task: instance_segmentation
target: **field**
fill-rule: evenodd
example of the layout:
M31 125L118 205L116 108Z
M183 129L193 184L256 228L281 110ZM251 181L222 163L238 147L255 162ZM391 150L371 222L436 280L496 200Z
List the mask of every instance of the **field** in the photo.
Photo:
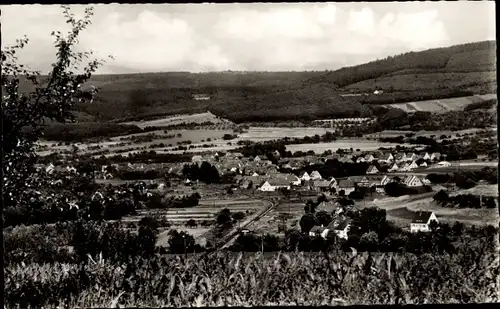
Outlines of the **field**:
M398 108L408 112L422 111L426 111L436 113L442 113L450 111L461 111L470 104L496 98L496 94L488 94L484 95L478 95L466 97L444 99L436 100L432 100L413 102L390 104L391 107Z
M122 219L122 221L133 222L137 222L146 215L158 215L168 220L172 225L171 229L176 229L180 231L186 231L194 237L197 243L204 245L208 236L209 227L198 226L193 228L189 228L185 226L186 222L191 219L195 220L198 224L204 221L212 221L216 219L216 215L221 209L228 208L232 213L239 212L244 212L248 217L270 204L266 200L247 198L241 196L237 198L224 198L220 197L206 198L201 199L198 206L187 208L174 208L167 210L144 210L139 212L137 216L130 216ZM160 234L157 241L157 245L168 247L168 230Z
M427 137L431 137L433 134L437 139L442 135L450 136L455 137L459 134L461 135L485 131L485 129L476 128L467 129L456 131L445 130L435 131L424 131L426 130L418 131L414 131L392 130L386 130L372 134L365 135L365 137L378 138L396 137L400 136L404 136L408 133L414 133L415 135L414 137L424 136ZM490 129L493 131L497 131L497 127Z
M363 150L376 150L381 147L387 147L385 148L394 147L397 145L406 146L412 146L407 144L383 143L377 141L360 139L351 139L347 140L338 140L334 142L327 143L309 144L286 145L287 150L294 152L299 151L307 152L307 151L311 150L318 154L322 153L327 150L334 152L338 149L348 149L350 148Z
M179 115L171 116L155 120L144 121L140 121L124 122L123 124L135 125L141 128L149 126L161 126L178 125L184 123L196 123L211 122L215 124L231 124L229 120L222 119L209 112L202 113L187 115Z
M394 222L402 227L409 228L413 212L420 211L434 211L439 221L452 223L456 221L460 221L467 225L485 225L489 224L498 225L498 209L463 209L445 208L438 205L434 202L432 196L437 192L432 192L416 196L387 197L356 205L360 208L374 206L387 210L387 219ZM464 191L460 191L460 195Z
M345 88L350 90L365 91L375 89L392 89L395 91L416 91L426 89L435 89L437 85L452 85L457 88L471 86L478 83L485 84L496 82L496 71L489 71L491 72L443 73L411 74L396 74L389 76L384 76L373 79L370 79L349 85Z

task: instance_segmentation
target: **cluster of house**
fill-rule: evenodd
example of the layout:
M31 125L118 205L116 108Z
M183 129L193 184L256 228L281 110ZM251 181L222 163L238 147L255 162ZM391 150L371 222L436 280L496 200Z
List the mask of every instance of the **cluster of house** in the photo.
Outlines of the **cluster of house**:
M414 175L408 175L401 179L397 176L393 177L385 175L374 175L352 176L336 179L332 177L324 179L318 171L314 171L310 174L304 171L297 176L293 174L283 173L260 175L256 173L250 176L237 175L235 178L236 185L242 189L255 189L265 192L273 192L282 189L292 190L294 188L300 187L318 192L329 193L333 191L338 193L342 191L347 195L352 192L358 187L374 188L378 193L384 193L384 186L389 183L394 182L400 182L410 187L418 187L431 184L428 179Z
M352 220L341 213L336 213L336 218L327 226L320 225L315 226L309 231L309 235L313 237L320 236L325 239L329 233L333 232L336 236L340 238L347 239ZM430 232L431 230L430 226L432 221L439 222L434 212L424 211L420 211L415 213L413 218L410 224L410 233L425 232Z

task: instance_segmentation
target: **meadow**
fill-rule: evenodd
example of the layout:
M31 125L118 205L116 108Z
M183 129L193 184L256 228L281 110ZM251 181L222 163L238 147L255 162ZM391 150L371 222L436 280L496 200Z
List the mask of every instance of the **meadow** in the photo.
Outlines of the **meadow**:
M378 141L362 139L351 139L347 140L338 140L334 142L327 143L309 144L305 144L287 145L286 149L293 152L300 151L306 152L311 150L315 152L316 154L320 154L327 150L334 152L339 149L347 149L351 148L355 149L359 149L362 151L377 150L381 147L387 148L391 147L395 147L397 145L409 147L414 145L405 144L385 143L378 142Z
M485 95L477 95L465 97L454 98L434 100L428 100L422 101L391 104L388 106L401 109L407 112L426 111L434 113L444 113L450 111L463 111L465 107L471 104L488 100L496 98L496 94L487 94Z

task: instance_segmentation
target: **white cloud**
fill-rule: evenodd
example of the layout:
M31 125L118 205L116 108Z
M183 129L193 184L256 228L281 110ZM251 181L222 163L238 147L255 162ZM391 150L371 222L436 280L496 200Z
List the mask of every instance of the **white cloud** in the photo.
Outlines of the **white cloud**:
M451 45L449 34L440 14L427 6L424 10L415 10L411 12L398 12L394 8L376 12L368 3L360 9L352 9L348 4L332 3L310 4L290 4L218 5L217 9L201 10L200 6L140 5L97 5L92 25L82 35L80 44L83 49L94 49L100 57L110 54L116 58L112 63L114 69L121 67L144 72L149 71L190 70L194 71L209 70L275 70L330 69L343 65L353 65L351 58L373 60L375 54L385 58L393 47L399 52ZM51 30L66 28L60 6L2 6L2 39L8 43L25 34L32 38L32 46L26 50L26 62L48 68L53 58ZM79 6L77 12L83 12L83 8Z

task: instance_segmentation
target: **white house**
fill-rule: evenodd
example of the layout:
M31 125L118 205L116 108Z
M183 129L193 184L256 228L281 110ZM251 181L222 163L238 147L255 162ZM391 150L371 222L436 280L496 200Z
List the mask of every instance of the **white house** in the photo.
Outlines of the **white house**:
M415 169L419 167L417 163L415 162L417 161L413 161L408 167L408 169L411 169L409 170Z
M451 165L451 163L446 161L442 161L436 164L438 165L436 166L441 167L450 167Z
M365 158L361 156L356 159L356 163L359 163L366 162Z
M427 163L425 161L423 162L422 163L421 165L420 163L420 167L427 167Z
M431 231L429 226L431 222L432 221L436 221L437 224L438 222L437 218L434 212L422 211L417 213L416 212L415 216L410 225L410 229L412 233L421 232L427 232Z
M380 185L383 186L384 186L389 183L394 181L389 177L386 175L385 174L380 182Z
M421 179L423 184L426 185L431 185L431 181L426 178L423 178Z
M426 152L423 157L424 160L431 160L431 156Z
M408 154L407 157L407 161L414 161L418 159L418 155L414 153L410 153L412 154Z
M440 159L441 155L442 154L435 152L437 153L432 153L430 157L430 160L433 161L438 161Z
M366 174L375 174L379 173L379 170L373 165L369 166L369 167L366 172Z
M304 181L308 181L312 179L311 178L309 174L305 171L303 172L301 172L300 175L300 179Z
M381 94L384 92L381 90L375 90L373 93L376 95Z
M344 220L334 227L333 226L333 231L339 238L346 239L348 238L348 233L350 228L350 224L351 220L349 219L344 219ZM331 225L328 226L331 227Z
M310 176L311 179L314 180L321 180L322 178L321 174L317 171L313 171Z
M341 191L342 190L344 190L346 196L355 190L355 186L354 182L350 179L342 179L338 181L338 186L336 189L337 193Z
M365 162L372 162L375 158L372 154L369 154L365 155L364 160L365 158Z
M194 155L191 160L193 164L194 163L201 163L203 161L203 157L199 155Z
M388 170L388 172L395 172L399 170L399 168L397 164L395 162Z
M387 164L391 163L394 159L393 155L390 153L386 153L388 154L383 154L378 161L381 163L385 163Z
M424 185L421 179L418 177L414 175L409 175L404 178L402 182L407 186L410 187L419 187Z
M272 192L276 191L281 188L285 188L289 190L290 190L290 185L286 180L278 179L270 179L266 181L265 181L263 185L257 190L267 192Z

